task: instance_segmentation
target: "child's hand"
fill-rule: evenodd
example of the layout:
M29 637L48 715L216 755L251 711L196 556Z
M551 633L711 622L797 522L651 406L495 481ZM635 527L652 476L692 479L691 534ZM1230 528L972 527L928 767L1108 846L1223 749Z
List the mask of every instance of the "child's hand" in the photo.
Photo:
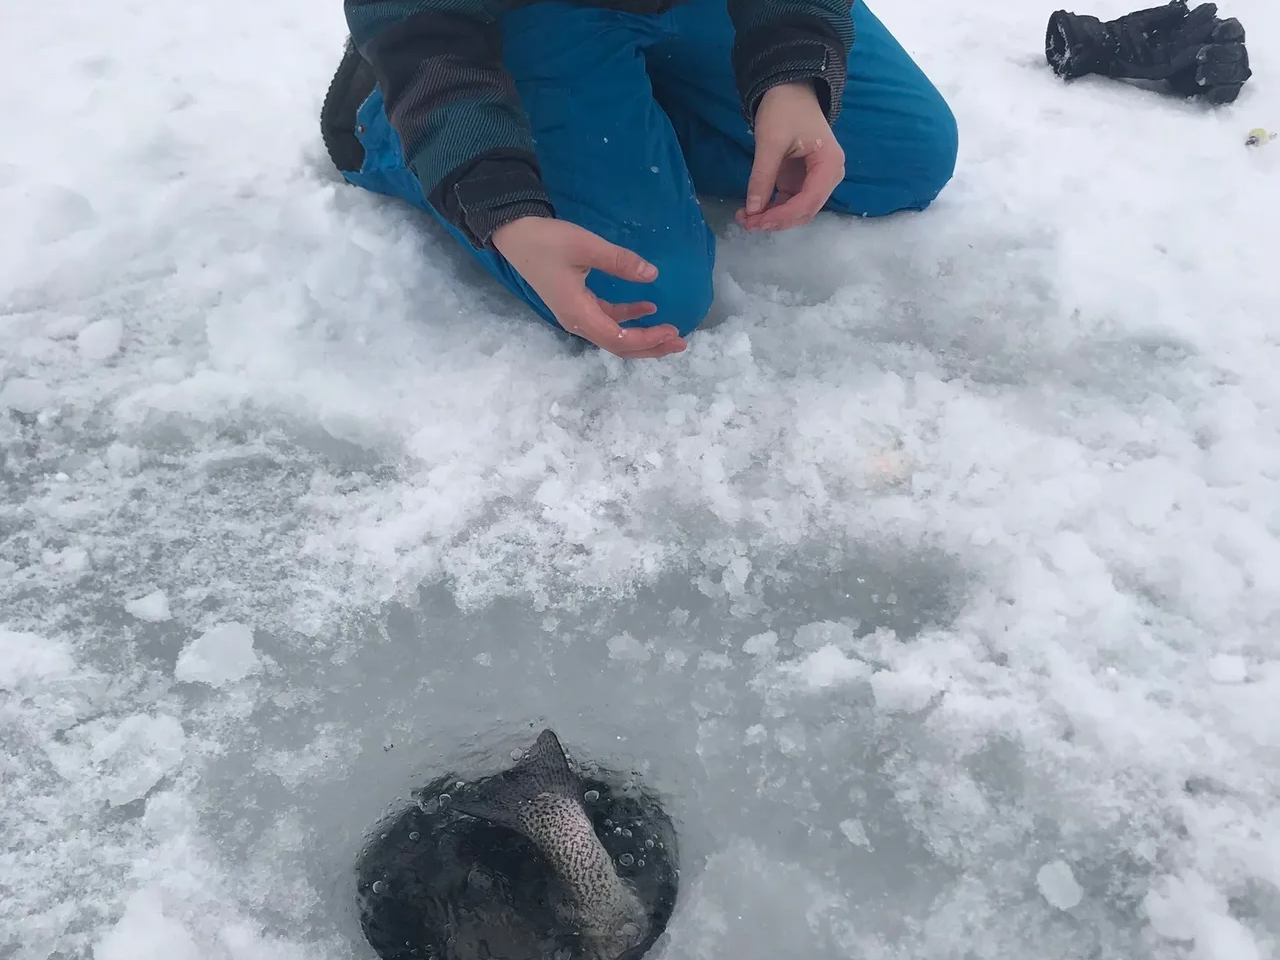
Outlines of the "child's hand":
M845 169L844 153L832 131L811 84L807 81L773 86L760 101L755 120L755 159L748 186L746 205L737 212L736 220L749 230L781 230L809 223L823 207L833 191L843 180Z
M500 227L493 235L493 244L538 294L566 332L574 334L615 355L629 359L654 358L685 350L685 343L674 326L666 324L647 328L622 328L619 324L655 313L656 306L648 301L625 304L606 303L585 287L586 276L594 268L626 280L645 283L655 280L658 271L636 254L611 243L589 231L567 221L543 217L524 217Z

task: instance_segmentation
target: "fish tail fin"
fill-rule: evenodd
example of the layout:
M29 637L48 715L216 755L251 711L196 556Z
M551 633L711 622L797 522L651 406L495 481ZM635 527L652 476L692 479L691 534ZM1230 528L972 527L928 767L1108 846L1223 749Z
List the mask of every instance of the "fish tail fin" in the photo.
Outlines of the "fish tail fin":
M543 730L532 747L513 767L478 782L454 794L452 807L463 813L523 832L521 815L523 807L544 793L580 802L578 780L571 770L559 740L550 728Z

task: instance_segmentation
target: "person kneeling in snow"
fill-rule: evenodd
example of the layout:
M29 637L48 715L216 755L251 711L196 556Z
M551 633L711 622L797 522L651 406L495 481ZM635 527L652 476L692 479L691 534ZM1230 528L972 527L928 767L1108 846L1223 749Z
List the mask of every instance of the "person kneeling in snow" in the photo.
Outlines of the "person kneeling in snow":
M429 210L501 283L546 320L618 356L645 359L678 352L710 308L716 239L702 216L697 195L739 199L738 221L748 230L781 230L807 223L821 210L871 217L928 207L952 176L957 156L957 122L938 90L861 0L783 0L344 0L350 38L322 110L321 127L331 157L347 182Z

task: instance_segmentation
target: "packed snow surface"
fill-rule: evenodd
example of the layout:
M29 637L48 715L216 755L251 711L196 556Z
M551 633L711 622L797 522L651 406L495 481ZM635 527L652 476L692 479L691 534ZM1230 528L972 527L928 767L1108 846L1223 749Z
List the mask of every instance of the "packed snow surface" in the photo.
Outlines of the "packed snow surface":
M1247 27L1255 76L1236 104L1216 111L1097 79L1062 85L1043 64L1043 29L1053 3L903 1L877 9L952 101L963 134L958 176L931 211L872 223L827 217L803 231L752 238L725 224L715 314L681 357L630 364L572 345L508 300L427 217L340 184L323 161L315 116L345 35L339 0L86 3L6 3L0 190L0 957L15 960L368 960L352 906L352 863L366 831L444 763L498 762L550 723L573 752L637 771L665 797L682 834L682 900L654 960L1021 958L1260 960L1280 956L1280 291L1280 143L1244 146L1250 127L1280 128L1280 7L1260 0L1224 4Z

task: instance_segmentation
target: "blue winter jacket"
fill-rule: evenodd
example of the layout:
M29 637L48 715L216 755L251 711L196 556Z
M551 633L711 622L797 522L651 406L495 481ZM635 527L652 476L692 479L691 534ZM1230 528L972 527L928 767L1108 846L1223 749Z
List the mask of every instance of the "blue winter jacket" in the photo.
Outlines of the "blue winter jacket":
M476 247L485 247L498 226L526 215L555 215L540 178L528 121L511 78L501 62L500 15L531 0L344 0L345 14L355 46L371 64L383 93L388 118L402 140L406 161L435 209L463 232ZM726 0L736 33L732 60L743 111L750 125L763 93L778 83L813 80L827 117L833 121L840 111L847 59L853 40L849 0ZM576 0L585 4L643 14L663 13L684 0Z

